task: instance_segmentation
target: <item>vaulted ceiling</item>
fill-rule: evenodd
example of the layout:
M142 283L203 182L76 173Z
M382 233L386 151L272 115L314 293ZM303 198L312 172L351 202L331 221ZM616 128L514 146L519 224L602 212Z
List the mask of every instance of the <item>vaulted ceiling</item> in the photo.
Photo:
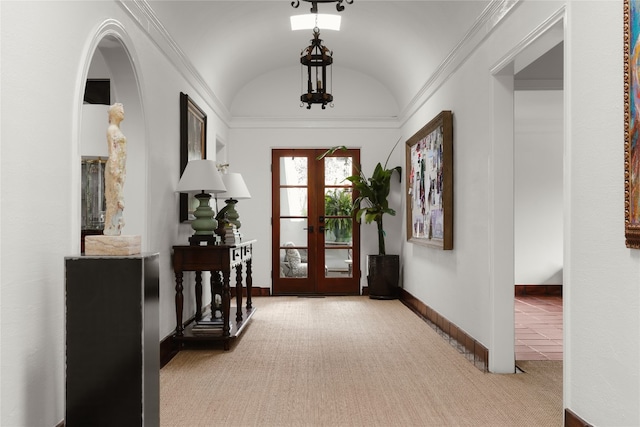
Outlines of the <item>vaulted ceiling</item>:
M342 67L370 76L388 89L401 111L407 106L467 37L481 26L489 10L502 1L494 0L410 0L354 0L352 4L345 4L340 31L322 30L321 37L327 46L334 51L334 67ZM299 66L300 51L308 45L312 35L310 30L290 31L290 15L309 13L311 4L301 0L299 8L293 8L290 0L230 1L209 0L205 1L192 1L148 0L149 11L161 24L160 28L184 55L222 105L229 110L234 98L243 87L258 77L285 67ZM319 3L319 13L337 13L334 3Z

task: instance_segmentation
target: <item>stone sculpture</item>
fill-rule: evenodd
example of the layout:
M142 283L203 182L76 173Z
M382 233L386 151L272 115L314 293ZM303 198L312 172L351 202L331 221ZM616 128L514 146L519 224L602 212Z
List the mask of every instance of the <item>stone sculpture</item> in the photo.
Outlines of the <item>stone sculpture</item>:
M105 170L105 192L106 204L105 225L103 234L110 236L119 236L125 224L123 215L124 205L124 199L123 192L126 175L126 138L120 129L119 125L124 118L124 109L122 103L116 103L108 109L109 117L109 125L107 131L107 139L109 152L109 156Z
M106 203L105 224L103 235L85 236L85 255L95 255L124 256L141 254L141 235L120 235L125 224L123 215L124 205L124 197L123 192L126 175L126 139L119 126L124 117L124 109L122 103L116 103L108 109L109 119L109 125L107 131L107 138L109 154L105 169L105 195Z

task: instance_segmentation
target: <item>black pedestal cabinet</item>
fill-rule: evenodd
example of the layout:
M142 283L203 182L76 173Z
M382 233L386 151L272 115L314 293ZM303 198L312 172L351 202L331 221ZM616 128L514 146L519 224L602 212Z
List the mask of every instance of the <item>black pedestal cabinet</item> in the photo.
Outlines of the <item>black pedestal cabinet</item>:
M66 290L66 404L65 427L114 427L137 426L154 427L159 425L159 374L160 368L159 345L159 254L142 254L133 256L81 256L65 258Z

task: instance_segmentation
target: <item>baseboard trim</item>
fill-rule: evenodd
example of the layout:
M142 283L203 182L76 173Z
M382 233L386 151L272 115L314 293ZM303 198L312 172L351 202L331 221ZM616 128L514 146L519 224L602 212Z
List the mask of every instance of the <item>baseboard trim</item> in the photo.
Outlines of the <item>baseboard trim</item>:
M444 338L448 340L450 344L459 350L471 362L479 369L484 372L488 372L488 366L489 354L488 349L453 323L405 290L400 287L399 292L401 302L413 311L431 326Z
M168 363L179 353L180 349L179 343L173 340L173 332L160 342L160 368L162 368ZM271 296L271 288L252 287L251 296ZM185 327L195 320L195 314L184 323L183 324ZM247 288L243 286L243 298L246 298L247 294ZM232 290L232 295L235 295L234 290Z
M251 295L254 296L271 296L271 288L267 287L252 287L252 290ZM243 289L243 296L245 296L246 298L247 293L247 289L245 286Z
M565 407L564 414L564 427L593 427L593 425L588 423L581 418L569 409Z
M563 292L563 285L515 285L515 296L562 296Z
M173 340L173 333L163 339L160 343L160 368L162 368L172 360L179 352L179 346L177 342Z

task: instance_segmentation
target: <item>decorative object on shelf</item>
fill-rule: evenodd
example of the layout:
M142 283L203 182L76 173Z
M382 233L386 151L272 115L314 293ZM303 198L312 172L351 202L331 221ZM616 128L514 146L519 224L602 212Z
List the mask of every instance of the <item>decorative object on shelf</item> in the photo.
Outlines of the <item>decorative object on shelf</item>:
M320 30L316 26L313 31L314 38L311 41L311 45L302 50L300 59L301 67L301 89L303 93L300 98L302 107L307 103L307 109L310 109L312 104L320 104L324 110L328 102L333 108L332 84L332 70L331 66L333 62L333 52L323 45L320 37ZM305 66L307 73L307 87L305 93L304 84L304 72Z
M123 214L124 208L124 197L123 193L126 174L126 138L120 129L119 125L124 118L124 106L120 103L115 103L108 109L109 123L107 130L107 140L109 152L109 158L106 163L105 170L105 197L106 205L103 235L93 235L85 237L85 255L110 255L114 256L129 255L135 255L141 253L141 235L121 235L125 223Z
M82 189L81 203L82 207L82 230L104 230L106 204L105 191L105 170L106 160L98 158L92 159L82 159L81 165L82 173L81 183Z
M421 129L407 141L407 166L407 241L414 243L449 250L453 249L453 124L451 111L443 111Z
M392 148L383 167L381 163L377 164L371 177L365 176L360 165L357 169L359 174L345 178L350 181L358 195L352 204L355 211L355 219L361 223L363 215L366 223L375 222L377 226L379 251L378 255L368 255L367 263L368 267L368 278L369 296L373 299L396 299L399 280L399 255L386 255L383 222L383 214L395 215L396 211L389 207L388 197L391 189L391 178L396 171L401 182L402 166L397 166L389 169L387 165L391 155L400 141L400 138ZM330 149L317 158L321 159L338 151L347 149L343 146L337 146Z
M190 160L206 159L207 155L206 148L207 117L203 110L198 107L189 96L181 92L180 95L180 170L181 176ZM181 193L179 205L179 218L180 222L186 222L194 219L194 212L199 204L198 200L191 195Z
M624 143L625 159L625 239L627 248L640 249L640 148L639 144L640 130L640 82L639 78L640 66L640 6L636 0L624 0L624 7L624 112L624 125L625 139Z
M194 233L190 239L190 243L195 245L208 244L216 244L216 237L213 233L217 226L217 222L214 217L214 212L210 205L211 192L215 194L224 192L226 188L214 161L202 159L189 161L176 189L176 192L189 193L195 193L195 197L199 201L199 205L194 212L195 219L191 223Z
M251 197L250 193L241 174L239 173L226 173L221 176L227 190L219 195L225 199L226 206L219 211L216 217L217 221L222 221L233 224L236 228L240 229L241 225L239 219L239 215L234 207L240 199L250 199Z
M240 234L235 225L231 223L227 223L224 228L224 235L223 240L225 245L233 245L237 244L241 242L241 238Z
M320 3L336 3L336 9L339 13L345 9L343 2L347 4L352 4L354 0L302 0L312 4L311 10L310 8L311 13L318 13L318 9L317 4ZM300 0L296 0L291 2L292 8L298 8L300 4Z
M214 294L212 312L212 318L215 319L222 319L222 296L219 294Z

